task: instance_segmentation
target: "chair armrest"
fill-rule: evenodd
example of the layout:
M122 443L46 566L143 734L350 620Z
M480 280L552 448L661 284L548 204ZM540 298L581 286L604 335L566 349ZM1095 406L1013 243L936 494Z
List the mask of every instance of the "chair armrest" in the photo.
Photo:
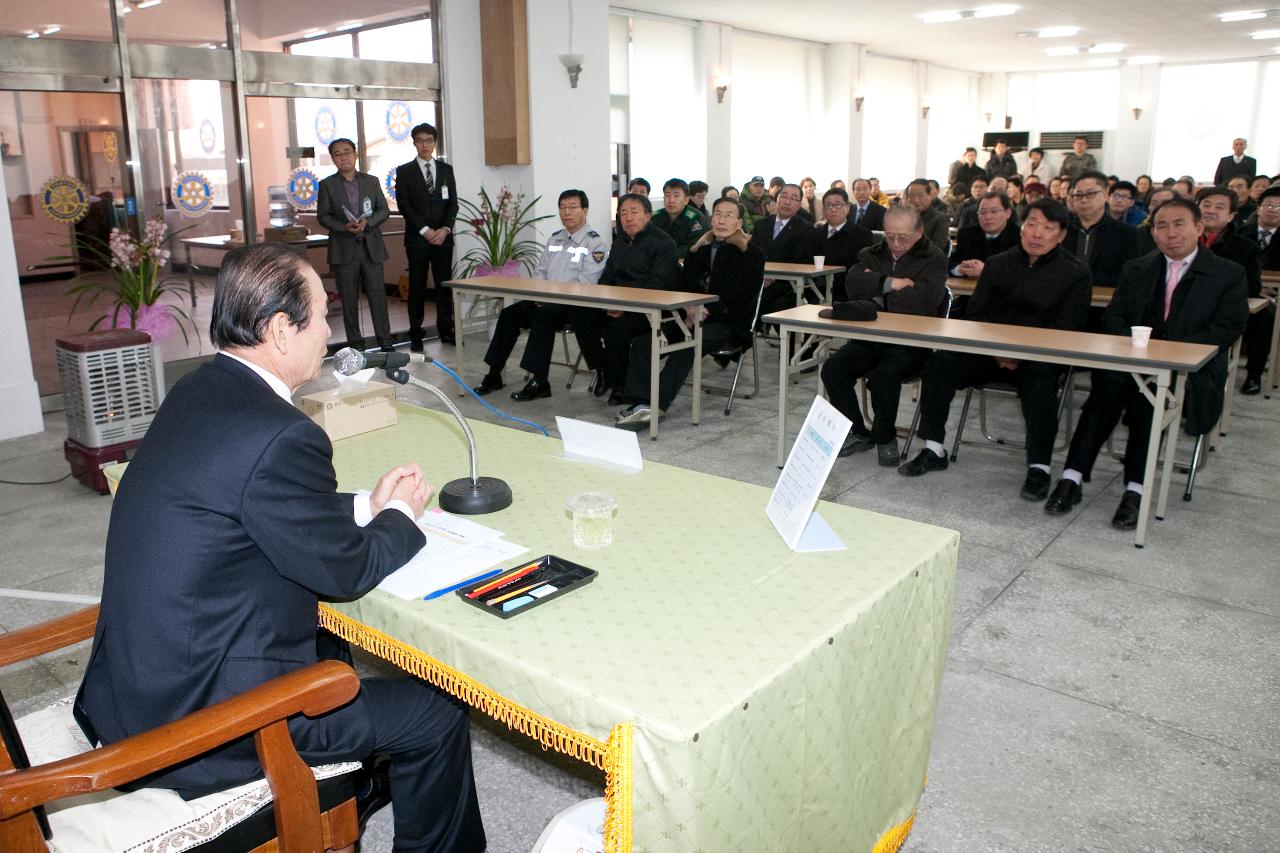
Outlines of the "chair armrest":
M23 770L0 773L0 820L5 820L52 800L115 788L167 768L246 735L255 733L299 713L316 717L351 701L361 689L358 677L348 665L337 661L321 661L277 678L237 696L208 707L173 722L80 755Z
M99 610L97 605L60 618L0 635L0 668L36 657L93 637Z

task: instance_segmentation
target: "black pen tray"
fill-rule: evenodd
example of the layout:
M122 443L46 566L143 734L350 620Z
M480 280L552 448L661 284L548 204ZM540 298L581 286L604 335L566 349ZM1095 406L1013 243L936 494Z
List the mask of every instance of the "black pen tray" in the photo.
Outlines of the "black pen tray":
M526 576L473 598L468 595L473 591L491 585L497 578L488 578L459 589L455 592L463 601L500 618L506 619L533 609L594 581L598 572L554 555L546 555L535 560L526 560L516 565L522 568L538 562L539 567ZM532 588L494 604L494 600L527 588ZM545 587L555 588L547 591Z

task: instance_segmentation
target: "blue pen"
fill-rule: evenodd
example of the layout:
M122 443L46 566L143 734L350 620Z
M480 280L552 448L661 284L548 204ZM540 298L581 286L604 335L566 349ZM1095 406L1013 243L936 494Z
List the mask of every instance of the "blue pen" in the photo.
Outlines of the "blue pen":
M424 601L432 600L439 597L462 588L471 584L491 578L501 573L504 569L497 569L474 577L449 587L444 588L433 592L423 597Z

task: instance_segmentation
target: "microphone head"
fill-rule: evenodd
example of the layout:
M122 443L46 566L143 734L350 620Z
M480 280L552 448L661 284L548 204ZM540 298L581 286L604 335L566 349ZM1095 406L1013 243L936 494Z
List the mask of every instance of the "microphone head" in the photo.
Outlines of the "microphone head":
M363 353L351 347L345 347L334 354L335 371L344 376L353 376L365 367L365 358Z

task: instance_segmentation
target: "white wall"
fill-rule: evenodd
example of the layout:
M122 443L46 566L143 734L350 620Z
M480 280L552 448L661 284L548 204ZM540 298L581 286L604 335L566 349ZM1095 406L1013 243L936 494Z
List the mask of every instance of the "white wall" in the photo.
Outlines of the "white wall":
M36 433L44 430L38 389L34 377L19 281L12 225L7 204L0 204L0 362L7 366L0 376L0 440ZM4 180L4 170L0 170L0 198L8 198Z

